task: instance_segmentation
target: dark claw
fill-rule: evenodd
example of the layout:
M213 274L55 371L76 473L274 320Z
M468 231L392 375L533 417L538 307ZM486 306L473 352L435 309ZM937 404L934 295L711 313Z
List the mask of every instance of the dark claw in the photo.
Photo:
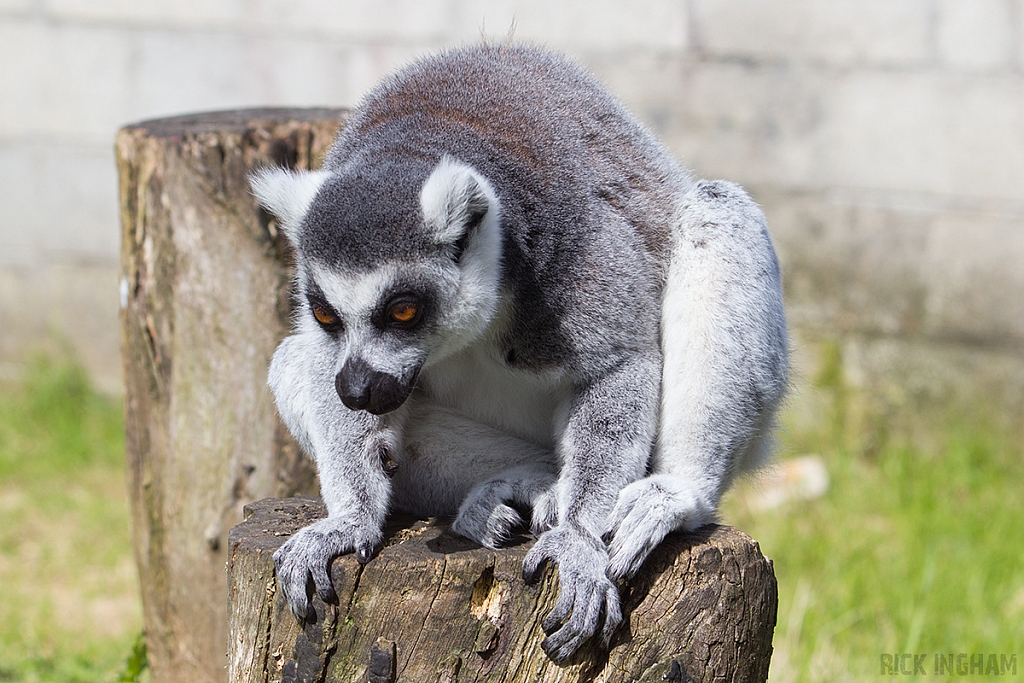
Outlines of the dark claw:
M374 549L372 545L367 544L359 547L356 551L356 560L362 565L366 564L374 557Z
M382 469L386 476L390 477L394 477L398 470L398 466L392 457L390 450L387 446L382 446L379 453L379 457Z
M314 623L316 620L316 612L311 602L306 601L304 606L297 603L290 604L291 611L296 620L301 624L304 623Z
M563 663L568 660L572 653L566 653L562 651L556 643L552 642L553 636L548 636L542 641L541 646L550 659L556 663Z

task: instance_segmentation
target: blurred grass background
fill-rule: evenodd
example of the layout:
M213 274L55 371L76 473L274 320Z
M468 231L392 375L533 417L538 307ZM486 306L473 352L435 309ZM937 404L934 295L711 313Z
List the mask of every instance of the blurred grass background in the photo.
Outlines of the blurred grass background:
M811 500L794 499L770 510L755 509L758 482L743 483L727 498L724 520L750 533L773 560L781 591L771 679L778 682L862 680L879 676L880 653L1018 653L1024 638L1024 576L1021 572L1024 507L1024 463L1021 446L1011 429L993 424L982 407L968 414L937 411L925 416L872 412L868 399L847 387L837 347L827 346L822 367L799 397L801 416L790 410L780 431L780 459L817 453L829 471L830 487L823 497ZM71 362L40 359L31 364L23 377L0 387L0 681L78 682L132 679L140 667L135 647L142 626L124 483L123 430L120 402L95 392L81 369Z
M113 682L122 673L143 624L130 538L129 516L125 486L123 421L120 401L100 395L90 385L84 370L72 362L40 358L27 365L22 378L0 382L0 629L0 681Z
M831 483L825 495L813 500L794 499L772 510L756 509L758 481L744 482L728 495L723 520L749 533L773 561L781 595L770 679L777 682L881 679L881 653L927 653L926 671L932 677L934 653L990 653L1024 656L1024 457L1016 429L997 418L998 412L976 404L969 413L944 405L884 413L870 396L853 391L844 379L838 345L825 344L822 367L793 402L808 413L798 417L791 409L780 431L779 460L813 453L823 458Z

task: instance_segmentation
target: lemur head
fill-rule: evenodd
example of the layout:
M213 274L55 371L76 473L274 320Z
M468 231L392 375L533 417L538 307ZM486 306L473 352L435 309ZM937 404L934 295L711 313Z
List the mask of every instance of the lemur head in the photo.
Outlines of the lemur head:
M459 350L484 333L497 308L500 271L499 201L491 186L474 168L446 156L434 165L415 160L371 165L355 164L332 171L296 172L266 168L250 179L259 202L278 218L297 254L298 333L316 335L333 352L335 384L340 398L348 408L382 414L400 407L410 395L422 368Z

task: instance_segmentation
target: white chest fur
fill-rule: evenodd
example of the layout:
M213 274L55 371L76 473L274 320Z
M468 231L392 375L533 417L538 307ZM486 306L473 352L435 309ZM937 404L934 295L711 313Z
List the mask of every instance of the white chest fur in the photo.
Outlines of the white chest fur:
M477 344L424 370L419 385L427 398L499 430L548 447L555 447L556 415L570 393L565 377L515 370L504 364L486 344Z

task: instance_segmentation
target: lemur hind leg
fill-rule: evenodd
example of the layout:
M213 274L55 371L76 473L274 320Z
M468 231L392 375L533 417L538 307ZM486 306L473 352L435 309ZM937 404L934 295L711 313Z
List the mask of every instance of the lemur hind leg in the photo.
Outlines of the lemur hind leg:
M662 348L664 357L660 426L649 476L623 488L607 523L610 556L609 576L614 579L633 575L665 535L676 529L692 530L714 520L720 499L737 474L757 464L770 450L771 428L786 387L788 342L781 295L781 275L762 212L741 188L729 182L698 182L682 202L662 309Z
M549 517L554 508L549 502L550 492L557 478L558 467L552 450L497 430L452 410L422 400L414 406L407 423L397 469L393 482L395 507L417 514L455 516L452 531L493 549L502 543L522 521L513 504L533 510L533 527L542 529L554 523Z
M451 527L454 532L476 541L485 547L496 548L509 538L513 529L522 524L523 520L517 510L507 503L512 503L527 507L533 512L531 526L537 533L554 525L550 515L554 506L549 504L549 494L557 479L556 469L535 463L530 463L506 470L476 486L463 502Z

